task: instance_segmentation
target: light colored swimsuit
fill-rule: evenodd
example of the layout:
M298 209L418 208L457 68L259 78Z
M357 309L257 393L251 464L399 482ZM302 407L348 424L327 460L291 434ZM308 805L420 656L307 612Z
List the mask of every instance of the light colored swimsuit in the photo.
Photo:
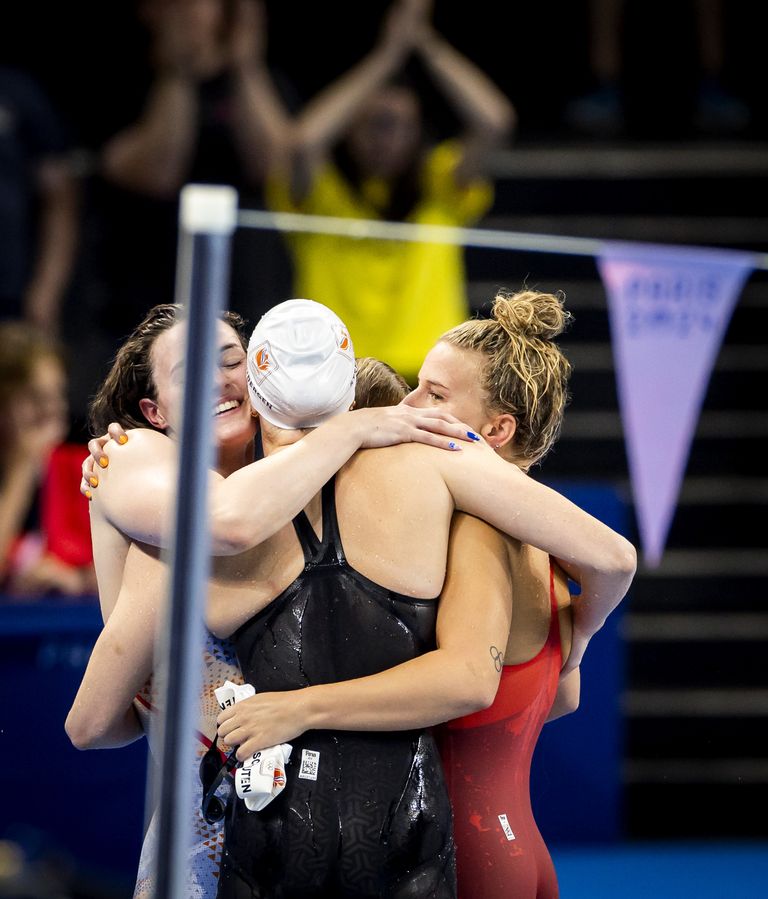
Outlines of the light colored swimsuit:
M224 836L224 821L208 824L201 812L202 788L198 770L200 760L210 747L216 733L216 719L220 710L213 691L227 680L243 683L231 644L207 632L203 656L203 680L200 699L198 729L195 735L196 747L194 770L190 771L189 784L194 796L193 843L189 856L187 899L214 899L217 893ZM134 895L134 899L154 899L154 875L157 840L157 812L152 815L143 843ZM157 714L150 681L136 698L136 705L146 733L149 734L153 719Z

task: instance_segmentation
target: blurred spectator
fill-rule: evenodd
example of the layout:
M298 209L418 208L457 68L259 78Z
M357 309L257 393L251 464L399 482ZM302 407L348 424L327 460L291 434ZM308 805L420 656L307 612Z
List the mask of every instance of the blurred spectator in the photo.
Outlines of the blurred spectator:
M68 427L65 371L61 353L57 346L34 328L21 322L0 323L0 590L7 595L38 596L53 593L76 595L94 591L88 504L79 493L80 464L87 453L86 447L64 443Z
M101 156L101 181L95 192L96 220L89 233L95 244L90 248L91 268L100 295L88 298L100 324L114 341L119 341L152 305L173 300L176 253L178 194L184 183L228 183L239 189L242 206L261 206L261 184L273 150L283 139L286 119L266 67L264 9L260 0L138 0L136 13L149 34L151 82L139 117L106 141ZM289 281L289 268L280 241L274 236L245 231L236 235L233 257L232 306L249 317L282 298Z
M76 899L76 894L67 889L67 884L72 878L73 861L63 854L47 847L31 857L26 846L11 839L1 839L0 844L0 899Z
M515 112L503 94L468 60L442 38L431 25L427 0L397 0L389 11L376 47L358 64L314 98L296 120L291 169L278 172L270 179L268 198L274 208L320 215L463 226L478 220L491 206L492 188L484 177L488 152L509 133ZM462 248L443 245L355 239L315 234L295 234L288 240L295 264L294 295L309 297L330 306L348 325L358 355L382 358L409 379L414 379L425 354L441 333L468 317ZM407 61L415 56L461 118L463 134L429 149L424 141L424 122L418 95L400 76Z
M72 273L78 234L77 188L67 141L57 117L39 86L26 74L16 69L0 68L0 318L24 318L51 333L58 333L61 303Z
M588 22L589 34L589 67L597 86L594 91L573 101L566 109L566 122L578 130L600 136L609 137L621 133L625 127L625 107L622 86L625 0L589 0ZM722 85L725 53L722 0L695 0L696 45L699 74L694 123L698 130L705 132L729 133L744 130L750 122L750 111L743 101L729 94ZM664 23L660 20L658 27L663 29Z

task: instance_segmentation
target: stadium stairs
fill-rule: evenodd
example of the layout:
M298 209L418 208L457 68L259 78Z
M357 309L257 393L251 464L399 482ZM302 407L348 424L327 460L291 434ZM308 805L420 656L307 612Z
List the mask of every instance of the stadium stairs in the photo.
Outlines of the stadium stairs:
M754 272L739 299L707 390L663 561L657 569L640 566L622 623L627 649L627 684L623 699L626 727L624 777L627 834L637 838L755 837L768 835L766 817L745 820L744 809L768 804L768 667L765 663L768 632L768 556L766 442L768 435L768 272ZM496 162L497 198L484 226L526 232L768 251L768 227L764 199L768 194L768 146L717 143L685 145L522 147L501 153ZM563 290L575 320L562 343L574 367L571 402L560 442L541 467L541 478L615 483L632 504L610 343L605 294L593 259L536 253L469 250L468 269L472 307L482 312L498 287Z

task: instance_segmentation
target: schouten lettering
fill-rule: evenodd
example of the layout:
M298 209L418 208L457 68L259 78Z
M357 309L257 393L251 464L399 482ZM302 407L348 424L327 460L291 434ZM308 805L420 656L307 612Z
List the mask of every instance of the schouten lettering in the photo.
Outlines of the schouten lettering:
M261 759L261 751L258 751L244 764L240 782L241 786L241 790L243 794L252 792L251 777L252 771Z

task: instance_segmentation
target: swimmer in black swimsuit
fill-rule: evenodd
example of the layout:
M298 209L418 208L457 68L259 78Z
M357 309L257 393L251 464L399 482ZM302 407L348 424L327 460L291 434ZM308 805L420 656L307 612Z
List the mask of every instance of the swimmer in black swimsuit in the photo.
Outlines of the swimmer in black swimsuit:
M227 823L219 899L266 896L297 899L383 896L401 899L456 896L450 807L439 757L431 734L424 731L365 733L314 730L294 741L285 790L261 812L251 813L239 799L232 803ZM433 649L437 606L433 600L419 600L387 590L357 572L345 559L336 517L334 480L322 492L322 540L318 539L304 512L293 523L305 557L304 571L266 608L232 635L246 681L265 691L279 691L369 675Z
M439 756L431 735L424 730L365 734L314 729L295 742L286 771L286 788L261 812L252 812L234 795L229 804L218 899L269 898L279 899L329 899L373 897L450 899L456 895L451 811ZM374 582L348 564L338 529L334 477L309 507L313 523L303 510L293 521L293 534L279 536L274 551L282 572L299 562L296 578L285 578L255 616L247 616L231 636L246 681L268 691L294 689L370 675L429 651L435 646L436 596L421 598L404 595ZM269 452L281 433L293 434L301 424L314 425L353 401L355 357L346 328L330 310L309 301L294 301L272 309L256 327L249 349L249 391L261 416L265 451ZM323 412L310 409L322 399Z
M435 454L428 448L409 445L356 454L296 521L273 552L273 590L261 605L248 593L208 603L208 625L216 635L233 637L243 675L261 694L288 691L373 675L399 663L413 660L434 648L435 599L444 581L451 518L457 505L490 516L523 537L536 537L552 494L500 460L486 447L468 445L464 452ZM426 732L332 731L313 721L294 743L285 789L262 812L249 812L237 798L228 818L219 899L335 897L449 897L455 895L449 806L434 746ZM255 329L248 353L250 399L262 418L262 438L267 457L302 439L301 430L324 419L308 408L321 378L310 373L323 356L315 342L325 316L307 301L292 301L272 309ZM614 593L626 588L630 560L623 539L560 498L557 525L547 524L546 550L557 551L567 541L579 543L587 580ZM344 331L329 351L331 358L350 343ZM518 510L513 514L499 498L501 484ZM243 743L237 730L226 729L229 744ZM524 497L533 491L537 498L530 505Z

